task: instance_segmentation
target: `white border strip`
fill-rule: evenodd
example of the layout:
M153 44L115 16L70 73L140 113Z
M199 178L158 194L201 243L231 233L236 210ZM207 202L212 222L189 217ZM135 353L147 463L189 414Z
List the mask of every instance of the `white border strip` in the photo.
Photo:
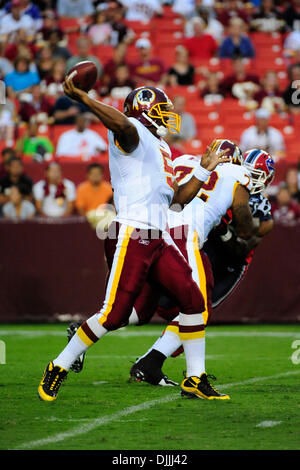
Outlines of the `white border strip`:
M286 331L287 332L277 331L238 331L227 332L225 331L211 331L208 326L206 330L206 335L208 338L231 337L257 337L292 338L300 338L300 332ZM3 336L19 336L30 339L37 337L50 336L66 337L66 332L59 330L46 331L44 330L0 330L0 338ZM120 330L109 333L109 337L114 336L118 336L119 338L136 337L156 337L161 334L165 325L161 325L161 332L158 330L147 331L140 326L138 331Z
M80 425L62 433L58 433L50 437L23 443L14 449L31 449L63 441L67 439L71 439L75 437L89 432L95 429L117 420L121 418L152 407L179 399L180 395L177 388L176 393L172 393L165 397L141 403L124 409L110 415L106 415L91 420L88 423ZM300 370L295 371L290 371L269 376L261 377L256 377L239 382L224 384L217 387L221 390L237 386L250 384L267 380L271 380L292 375L300 374Z

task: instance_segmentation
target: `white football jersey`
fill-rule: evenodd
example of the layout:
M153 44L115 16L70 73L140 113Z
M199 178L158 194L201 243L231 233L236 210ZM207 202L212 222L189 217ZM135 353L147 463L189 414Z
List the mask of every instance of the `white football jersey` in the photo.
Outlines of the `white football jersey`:
M129 154L123 151L116 141L112 132L108 130L109 150L109 165L112 185L114 192L114 201L117 211L116 221L138 228L165 230L167 222L167 214L174 192L172 188L175 177L170 149L167 143L156 137L142 124L136 118L129 118L137 129L140 140L136 149Z
M208 235L212 228L220 223L222 217L227 211L231 207L237 185L241 184L245 186L250 190L252 185L250 176L247 170L242 166L230 163L224 163L217 166L201 189L196 197L180 212L168 211L168 223L170 228L187 225L198 233L200 247L201 249ZM184 155L174 160L173 164L176 177L179 185L185 183L191 178L194 168L199 165L200 160L196 157L188 155Z

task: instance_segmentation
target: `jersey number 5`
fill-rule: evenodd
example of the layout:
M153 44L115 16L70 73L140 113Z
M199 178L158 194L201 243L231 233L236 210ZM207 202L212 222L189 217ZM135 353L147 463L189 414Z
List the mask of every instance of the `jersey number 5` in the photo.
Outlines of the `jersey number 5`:
M208 183L203 184L200 195L196 197L202 198L201 199L205 202L207 202L209 195L205 194L202 190L209 191L215 190L214 189L219 178L219 177L216 171L214 171L210 176L207 182Z
M167 183L173 190L173 184L174 170L172 165L172 161L169 155L164 149L160 148L161 153L163 158L164 170L167 175L166 178ZM169 163L170 161L170 165Z

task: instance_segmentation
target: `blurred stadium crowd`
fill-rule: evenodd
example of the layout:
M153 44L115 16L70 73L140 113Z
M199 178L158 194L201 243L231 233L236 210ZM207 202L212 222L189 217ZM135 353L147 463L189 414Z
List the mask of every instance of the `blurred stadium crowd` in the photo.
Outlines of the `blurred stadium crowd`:
M285 178L270 190L275 220L290 224L300 219L300 174L298 142L300 121L300 1L268 0L241 1L237 0L124 0L114 1L70 0L13 0L9 2L0 1L0 149L2 158L0 169L0 197L1 215L10 219L29 218L38 215L57 217L78 213L82 215L111 200L112 192L102 165L108 162L106 128L82 106L63 95L62 84L65 73L80 60L93 60L98 68L99 76L92 95L122 110L123 99L138 85L154 85L166 89L183 121L180 135L169 135L167 139L175 158L184 153L201 154L212 139L225 137L238 142L242 150L258 147L270 152L279 166L284 163ZM68 177L69 162L87 163L86 181L77 186ZM43 164L43 177L38 181L32 181L32 165Z

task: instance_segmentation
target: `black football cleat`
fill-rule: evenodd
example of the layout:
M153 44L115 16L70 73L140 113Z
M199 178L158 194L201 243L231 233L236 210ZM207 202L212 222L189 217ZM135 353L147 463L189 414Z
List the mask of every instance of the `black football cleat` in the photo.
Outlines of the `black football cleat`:
M224 394L220 393L219 391L212 386L208 380L208 378L215 380L216 378L211 375L208 376L205 372L199 377L186 377L181 384L181 395L186 396L190 398L200 398L210 400L216 400L214 399L223 400L229 400L231 396Z
M143 362L143 359L136 362L130 369L130 376L129 381L142 382L146 382L152 385L161 386L178 386L178 383L171 380L165 375L163 374L162 370L158 368L152 369L147 368Z
M84 361L85 353L83 353L74 361L70 368L73 372L78 373L82 371ZM77 322L73 322L68 326L67 331L68 343L71 339L76 333L81 324Z
M59 366L54 366L53 362L50 362L47 366L45 370L42 378L40 383L38 387L38 394L41 400L50 402L56 400L58 393L60 387L62 383L67 377L68 371L64 369Z

